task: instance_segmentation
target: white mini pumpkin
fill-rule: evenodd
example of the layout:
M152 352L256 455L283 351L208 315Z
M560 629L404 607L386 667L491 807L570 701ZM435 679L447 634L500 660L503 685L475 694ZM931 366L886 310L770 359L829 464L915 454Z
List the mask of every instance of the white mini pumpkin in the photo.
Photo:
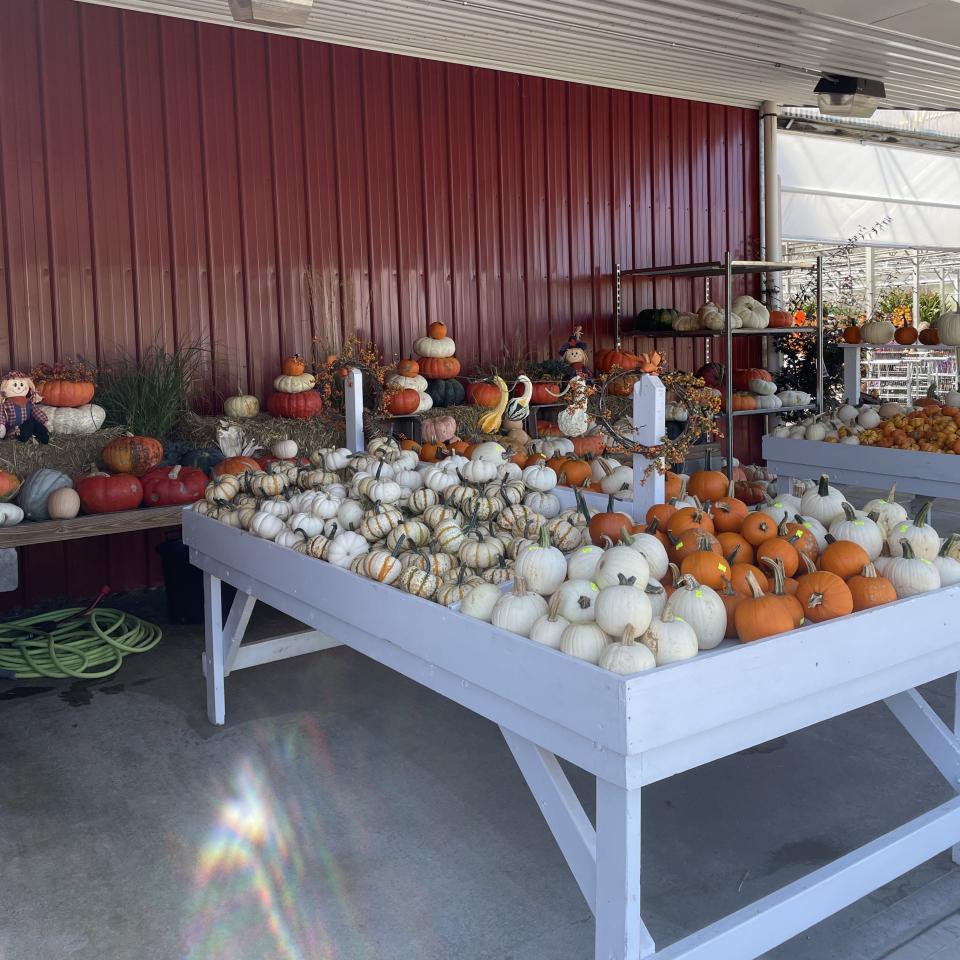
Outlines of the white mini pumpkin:
M640 588L632 578L627 578L621 574L619 583L601 589L595 605L595 616L598 626L608 634L621 637L629 624L635 629L634 636L644 632L652 619L652 608L644 588Z
M516 560L515 569L516 575L522 578L529 589L544 596L552 595L565 580L567 573L567 562L562 552L550 543L549 529L544 525L539 530L539 544L531 544L521 551Z
M597 564L605 551L599 546L589 544L580 547L570 553L567 559L567 577L571 580L582 579L588 581L593 581Z
M491 619L493 625L526 637L538 619L546 613L548 608L546 600L538 594L528 591L522 577L515 577L512 592L501 595L493 609Z
M557 611L560 616L572 623L585 623L595 620L595 606L600 590L595 582L584 579L566 580L558 589L551 599L557 598Z
M496 585L484 582L473 587L465 596L459 605L460 612L467 616L487 622L491 620L494 610L503 593Z
M413 346L413 350L418 356L432 358L446 358L454 356L456 348L454 340L449 337L436 338L425 336L415 339Z
M597 565L594 577L595 584L602 589L619 584L621 577L634 581L637 588L642 591L650 580L650 568L645 555L641 552L628 545L617 545L606 550ZM622 632L621 628L611 632L618 635Z
M902 556L902 545L904 541L909 542L913 553L918 558L932 562L940 551L940 538L935 528L927 522L931 504L927 502L921 508L912 522L905 520L893 526L887 538L887 546L892 557Z
M540 617L533 625L529 634L529 639L554 649L559 649L563 632L570 623L558 614L557 610L559 603L558 597L554 597L549 604L547 613Z
M939 588L941 584L940 572L934 562L928 559L915 556L910 541L904 538L899 545L899 555L891 558L883 565L882 575L889 579L896 591L897 597L901 599Z
M610 640L602 629L593 622L587 623L571 623L564 629L560 642L560 651L568 655L594 664L598 664L601 655Z
M632 624L628 624L622 633L620 640L608 644L602 651L598 662L598 666L620 675L630 675L647 671L656 667L656 659L651 650L642 643L637 643L635 638L644 631L637 631Z
M657 666L693 658L698 652L698 643L697 636L692 627L683 620L674 616L668 606L660 617L653 619L642 636L641 641L653 654Z
M690 625L696 636L699 649L707 650L718 646L723 639L726 628L726 612L722 599L712 588L699 583L692 577L688 575L679 578L676 589L667 602L665 612L673 615Z

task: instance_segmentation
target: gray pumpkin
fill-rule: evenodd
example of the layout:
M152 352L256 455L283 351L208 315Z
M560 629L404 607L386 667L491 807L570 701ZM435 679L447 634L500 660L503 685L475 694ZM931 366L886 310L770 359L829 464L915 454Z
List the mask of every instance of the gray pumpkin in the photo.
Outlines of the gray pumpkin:
M57 489L73 486L71 478L63 472L48 468L41 468L29 474L24 480L17 497L17 502L24 511L25 519L32 521L41 521L48 520L47 501L50 494Z

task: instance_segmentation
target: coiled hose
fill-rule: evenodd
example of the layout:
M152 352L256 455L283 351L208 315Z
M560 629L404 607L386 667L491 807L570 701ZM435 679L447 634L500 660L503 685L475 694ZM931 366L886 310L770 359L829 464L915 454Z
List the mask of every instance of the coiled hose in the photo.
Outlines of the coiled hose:
M119 669L126 655L146 652L156 646L162 636L162 631L157 625L116 609L94 607L75 607L0 623L0 674L20 679L55 678L98 679L112 675Z

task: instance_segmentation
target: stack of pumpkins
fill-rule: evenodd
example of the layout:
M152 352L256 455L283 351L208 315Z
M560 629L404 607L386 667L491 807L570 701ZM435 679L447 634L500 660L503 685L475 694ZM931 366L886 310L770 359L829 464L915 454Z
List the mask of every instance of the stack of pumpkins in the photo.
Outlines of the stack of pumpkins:
M282 360L281 374L273 381L274 392L268 397L267 408L272 416L295 419L308 419L318 415L321 409L321 397L316 388L316 379L313 374L306 372L305 362L297 353Z
M420 364L414 359L405 359L398 362L395 372L388 375L386 380L387 392L385 403L387 411L394 416L401 416L420 413L430 410L434 403L428 391L428 382L420 371Z
M61 379L55 375L50 378L36 381L37 389L43 400L39 407L47 418L47 428L52 435L91 435L102 427L106 417L104 408L92 402L96 387L92 380Z
M428 328L428 335L417 339L413 346L413 351L419 359L419 372L428 384L426 390L432 401L432 407L446 407L462 404L465 399L465 389L457 378L461 369L460 361L455 357L455 342L448 334L446 324L435 320Z

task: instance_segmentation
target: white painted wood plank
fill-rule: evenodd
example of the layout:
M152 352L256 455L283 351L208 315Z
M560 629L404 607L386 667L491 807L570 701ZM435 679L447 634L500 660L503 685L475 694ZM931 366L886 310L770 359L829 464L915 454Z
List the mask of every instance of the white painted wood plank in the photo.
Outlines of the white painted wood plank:
M555 756L523 737L501 726L501 731L579 887L591 910L595 912L596 888L596 835L592 825Z
M750 960L769 950L946 849L960 838L960 798L956 798L721 920L656 953L656 960Z
M855 405L859 405L860 399L861 377L861 350L859 346L853 346L843 351L843 371L844 393L845 402Z
M207 714L211 723L221 726L224 722L225 712L223 642L221 600L221 580L205 571L204 578L205 623L205 674L207 694Z
M790 730L798 729L954 672L960 667L960 645L953 614L960 606L960 586L954 586L757 642L721 648L693 659L630 678L627 682L628 753L644 753L644 774L656 780ZM911 636L910 645L897 642L902 636ZM924 631L914 629L919 621L924 624Z
M343 645L340 641L314 630L305 631L244 644L239 648L233 667L236 670L333 648Z
M256 598L238 591L235 595L223 629L224 645L224 665L225 677L229 675L235 664L238 651L254 608L256 603Z
M184 516L184 541L192 547L192 561L203 568L198 559L201 551L220 560L233 572L254 571L257 580L364 633L385 640L430 663L547 718L623 755L626 739L622 702L624 678L487 624L320 561L190 512ZM239 583L225 572L224 579L237 587ZM322 630L315 621L302 621Z
M637 960L655 955L655 945L641 917L641 809L639 789L627 790L598 779L596 787L597 806L596 817L597 886L596 903L595 960Z
M960 737L960 672L958 672L955 678L954 685L954 708L953 729L955 736ZM951 850L952 859L954 863L960 864L960 845L955 845Z
M885 703L896 718L956 792L960 792L960 744L952 732L923 698L916 689L912 689L887 698Z
M960 473L956 457L950 455L897 450L857 445L831 444L823 442L765 436L762 442L763 457L771 470L784 477L810 478L826 472L834 481L862 485L869 488L886 489L895 479L900 491L960 500Z
M665 389L660 377L652 376L642 376L633 386L633 422L639 443L652 446L660 443L666 433L665 416ZM639 523L652 505L664 502L665 496L664 476L655 469L647 479L644 475L650 463L648 459L637 454L633 456L633 516Z
M362 372L357 368L351 368L345 381L345 446L354 452L362 452L365 448L363 417L363 405Z

